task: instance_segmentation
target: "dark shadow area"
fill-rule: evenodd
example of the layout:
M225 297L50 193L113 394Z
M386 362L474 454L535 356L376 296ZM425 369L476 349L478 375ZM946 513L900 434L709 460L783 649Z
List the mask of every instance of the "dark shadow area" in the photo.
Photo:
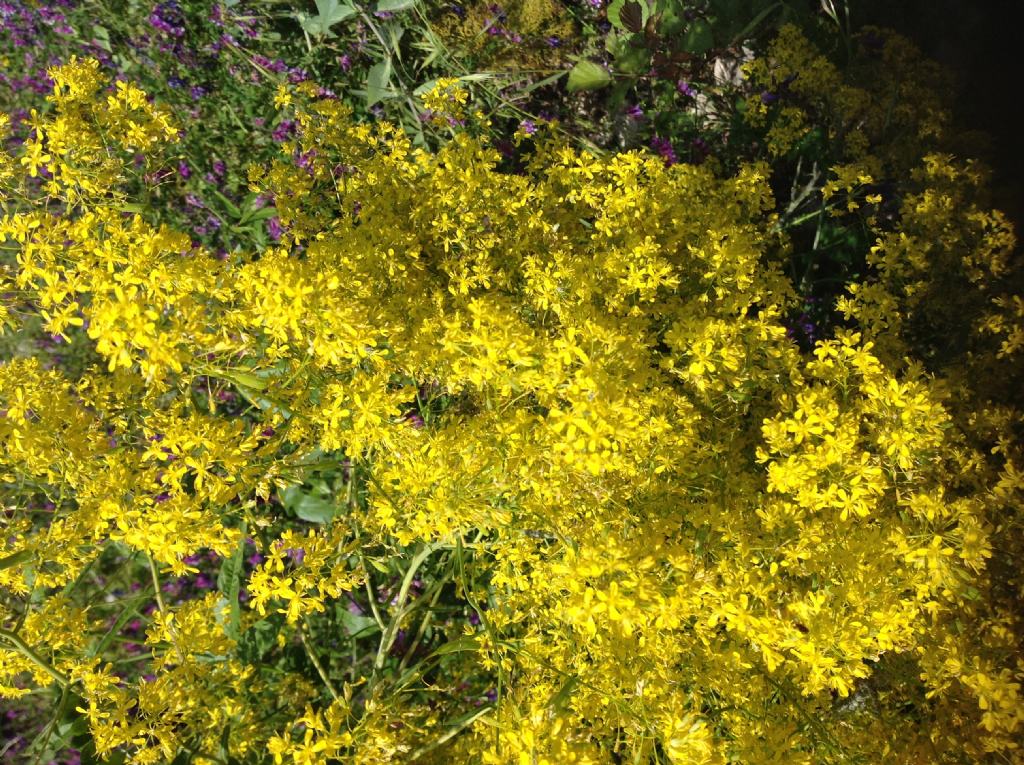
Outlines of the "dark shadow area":
M1024 67L1021 62L1024 34L1018 22L1020 3L1009 0L850 0L855 27L866 24L891 27L912 40L928 55L952 71L957 81L955 120L962 130L984 134L967 136L964 149L986 161L993 170L994 204L1012 217L1019 232L1024 231L1024 154L1021 145L1021 130L1017 111Z

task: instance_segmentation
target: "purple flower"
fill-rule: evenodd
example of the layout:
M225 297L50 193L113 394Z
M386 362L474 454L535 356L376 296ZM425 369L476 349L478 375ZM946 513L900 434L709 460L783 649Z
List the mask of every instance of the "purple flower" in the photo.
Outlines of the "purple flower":
M184 180L188 180L191 176L192 172L188 164L184 161L180 161L178 165L178 172L180 177Z
M639 119L643 117L643 112L642 108L638 105L635 104L630 106L625 110L625 114L629 117L633 119Z
M697 91L686 81L681 80L677 82L677 92L683 95L691 98L697 96Z
M665 161L666 166L675 165L678 161L678 157L673 147L671 142L667 139L657 136L651 137L650 145L652 149L662 157Z
M183 16L179 4L174 0L158 4L149 17L150 24L156 29L175 38L182 38L185 33Z
M532 120L526 119L521 122L520 126L520 130L528 135L534 135L537 129L535 124Z
M268 219L266 223L268 235L272 241L276 242L279 241L284 230L278 217L275 216Z
M295 126L295 122L291 120L284 120L272 131L272 139L276 142L284 142L291 136L294 131Z

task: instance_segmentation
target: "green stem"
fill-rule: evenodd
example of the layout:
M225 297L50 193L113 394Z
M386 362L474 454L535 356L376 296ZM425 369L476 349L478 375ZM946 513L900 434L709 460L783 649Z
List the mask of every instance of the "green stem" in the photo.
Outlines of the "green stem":
M184 655L179 644L176 628L170 622L171 615L170 615L163 597L158 573L154 561L150 555L146 553L146 557L150 571L155 592L155 596L159 610L169 633L180 662L184 665Z
M306 653L332 697L336 701L340 698L336 689L330 680L326 671L319 658L316 654L309 640L308 634L309 626L304 617L303 622L298 631L301 642Z
M378 682L386 660L387 653L393 645L405 613L405 605L416 571L428 557L442 545L437 542L424 547L412 560L402 582L396 602L396 609L395 614L382 636L374 662L373 671L373 678L370 684L371 689Z
M0 628L0 637L9 643L18 652L48 674L62 689L66 689L71 683L70 679L51 666L32 648L15 633Z

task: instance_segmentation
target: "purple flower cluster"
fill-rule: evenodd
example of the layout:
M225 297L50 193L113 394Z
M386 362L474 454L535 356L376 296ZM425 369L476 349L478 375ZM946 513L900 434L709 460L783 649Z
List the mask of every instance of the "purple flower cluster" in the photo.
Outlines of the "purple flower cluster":
M678 163L678 157L670 140L659 136L655 136L651 138L650 145L655 152L664 159L666 166L671 166Z
M168 0L157 5L149 16L149 24L160 32L175 38L181 38L185 36L185 21L180 5L176 0Z

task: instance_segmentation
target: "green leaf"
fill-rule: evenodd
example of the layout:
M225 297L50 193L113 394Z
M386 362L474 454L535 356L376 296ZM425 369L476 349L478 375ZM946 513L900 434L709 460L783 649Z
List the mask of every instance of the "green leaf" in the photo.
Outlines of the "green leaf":
M242 537L235 552L231 557L224 560L218 573L217 585L219 590L224 596L230 609L228 621L224 626L225 634L236 641L240 637L241 619L241 612L239 596L243 574L243 565L245 546L245 526L242 525Z
M417 0L380 0L377 4L377 12L396 12L408 9L414 6Z
M326 36L331 34L330 27L355 15L357 11L353 6L346 3L342 3L338 0L315 0L319 16L302 18L301 23L303 28L307 33L317 36Z
M643 30L647 20L649 12L645 1L642 5L634 0L630 0L622 6L619 15L623 28L631 32L637 33Z
M4 558L0 558L0 570L2 570L19 565L29 560L31 560L34 554L32 550L22 550Z
M103 25L95 24L92 29L93 33L93 41L94 43L108 52L112 51L110 40L109 32Z
M559 72L532 83L521 90L522 93L528 93L556 82L568 73L564 71L559 71Z
M736 45L741 43L751 36L758 26L772 13L785 7L785 2L777 2L769 5L760 11L748 24L735 34L733 38L732 44Z
M714 45L714 38L712 29L709 23L705 20L701 19L696 19L688 28L683 39L682 47L684 51L695 54L702 54L711 49Z
M331 520L339 509L337 504L331 499L322 495L307 493L300 487L289 487L281 492L282 502L287 509L295 513L298 518L313 523L325 523Z
M431 656L439 656L461 652L474 652L478 650L479 646L479 640L477 635L466 635L452 641L449 641L439 647L432 652Z
M336 612L338 620L350 636L357 636L364 637L379 631L380 629L379 625L372 616L352 614L344 604L339 604Z
M607 7L607 19L610 24L617 29L621 30L625 30L621 18L621 10L628 0L612 0Z
M570 92L599 89L609 84L612 79L611 74L603 67L591 61L581 61L570 70L567 87Z
M267 382L254 374L238 370L224 370L214 369L213 372L218 376L222 377L238 386L252 390L259 391L265 390L267 386Z
M213 191L214 195L218 198L227 210L234 218L239 219L242 217L242 210L223 194L215 189Z
M375 569L384 574L390 574L391 572L390 568L385 563L378 560L374 558L365 558L366 562L370 563Z
M607 19L617 29L636 33L643 30L650 16L650 8L646 0L612 0L607 9Z
M391 59L386 59L372 66L368 74L366 92L366 106L370 107L392 95L389 85L392 70Z

